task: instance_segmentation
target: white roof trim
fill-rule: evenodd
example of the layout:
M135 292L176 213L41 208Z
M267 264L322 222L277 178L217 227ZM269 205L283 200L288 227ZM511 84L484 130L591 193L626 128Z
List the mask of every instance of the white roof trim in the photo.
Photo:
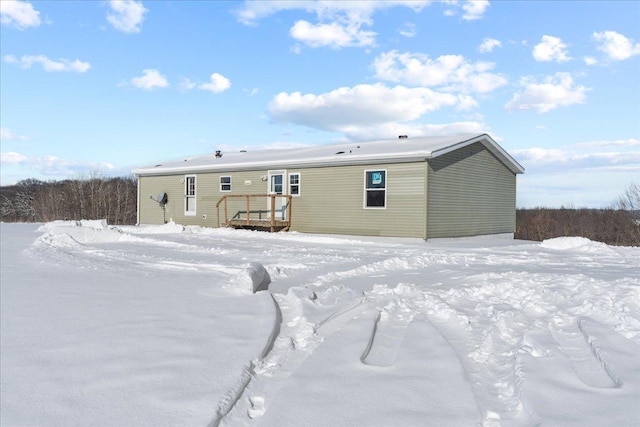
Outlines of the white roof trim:
M489 136L484 134L434 137L418 137L414 138L324 145L282 150L265 150L252 152L230 153L223 153L223 157L217 159L213 154L193 157L156 166L136 169L132 171L136 176L168 175L201 172L224 172L258 170L356 165L366 165L425 161L429 158L440 156L477 142L481 143L505 164L513 173L524 173L524 168L519 164Z

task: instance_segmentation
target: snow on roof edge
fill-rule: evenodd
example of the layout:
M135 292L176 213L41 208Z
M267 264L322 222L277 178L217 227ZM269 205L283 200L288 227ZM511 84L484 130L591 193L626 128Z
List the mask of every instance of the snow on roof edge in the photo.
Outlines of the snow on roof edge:
M180 161L174 161L156 166L133 169L132 174L139 176L170 175L182 173L207 172L222 172L284 168L318 167L392 163L401 163L426 160L430 158L439 156L477 142L481 143L502 161L514 173L523 173L525 169L487 134L483 133L429 137L420 137L396 140L381 140L322 145L291 149L275 150L260 150L252 152L228 153L225 157L217 158L212 154L190 157Z

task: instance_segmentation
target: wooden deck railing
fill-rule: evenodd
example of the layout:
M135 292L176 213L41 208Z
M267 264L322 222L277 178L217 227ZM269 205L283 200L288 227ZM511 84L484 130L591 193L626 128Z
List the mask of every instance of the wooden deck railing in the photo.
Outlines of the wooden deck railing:
M217 226L220 227L221 221L220 206L223 205L224 220L223 225L227 227L259 229L267 229L271 232L289 230L291 226L292 208L292 195L264 194L253 194L251 195L225 195L216 203L217 217ZM245 199L245 210L237 210L230 219L229 217L229 206L228 199L241 199ZM286 199L286 203L280 208L276 209L276 198L282 198ZM269 208L259 209L255 209L257 204L262 204L263 207L267 205L267 199ZM254 209L252 211L252 201ZM279 220L276 215L280 215ZM261 217L265 214L266 218Z

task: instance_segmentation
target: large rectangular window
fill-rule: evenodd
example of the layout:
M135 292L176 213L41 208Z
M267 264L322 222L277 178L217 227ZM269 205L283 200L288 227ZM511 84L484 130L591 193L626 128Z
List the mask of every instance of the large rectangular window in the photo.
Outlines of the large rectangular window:
M232 189L232 181L231 176L221 176L220 179L220 192L230 192Z
M196 215L196 175L186 175L185 178L185 215Z
M364 208L375 208L382 209L386 208L386 170L371 170L369 171L365 171L365 175Z
M291 173L289 176L289 194L293 196L299 196L300 194L300 173Z

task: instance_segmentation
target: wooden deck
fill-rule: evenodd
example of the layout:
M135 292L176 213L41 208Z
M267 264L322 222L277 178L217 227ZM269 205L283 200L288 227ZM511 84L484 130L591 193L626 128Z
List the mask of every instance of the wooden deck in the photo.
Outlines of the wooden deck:
M289 229L290 225L289 221L284 220L275 220L273 224L271 220L267 219L260 220L255 218L255 220L251 219L248 221L245 219L231 219L226 222L226 227L231 227L237 229L245 229L261 231L277 232L282 231L286 231Z
M268 194L258 194L256 195L227 195L222 197L216 204L217 214L217 222L218 226L229 227L240 229L246 229L272 232L287 231L291 228L292 206L292 196L288 195ZM246 199L243 205L244 209L236 210L230 219L229 204L227 199L240 199ZM282 198L286 199L286 203L280 208L276 209L276 198ZM269 200L270 209L252 209L252 202L254 208L257 206L265 206ZM220 208L222 204L223 208L223 216L221 216ZM236 209L239 203L235 202Z

